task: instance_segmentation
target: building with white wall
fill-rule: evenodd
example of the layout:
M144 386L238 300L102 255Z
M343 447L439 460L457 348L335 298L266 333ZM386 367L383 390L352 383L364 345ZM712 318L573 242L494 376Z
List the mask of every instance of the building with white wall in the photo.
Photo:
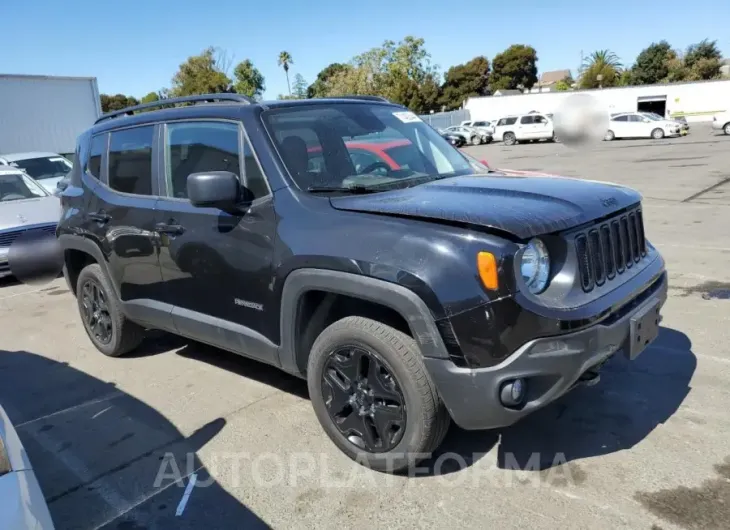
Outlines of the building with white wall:
M588 93L604 106L607 113L611 114L638 110L656 112L662 115L685 116L690 122L711 121L714 114L730 109L730 80L709 81L610 88L574 91L479 97L469 98L463 107L469 111L472 120L494 120L509 115L538 111L544 113L554 113L565 99L576 93Z

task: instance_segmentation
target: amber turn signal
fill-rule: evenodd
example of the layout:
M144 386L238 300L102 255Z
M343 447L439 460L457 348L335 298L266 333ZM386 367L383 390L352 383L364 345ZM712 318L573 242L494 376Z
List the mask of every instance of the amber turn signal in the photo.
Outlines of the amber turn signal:
M491 253L482 251L478 253L477 260L477 266L480 278L485 287L490 290L497 290L499 285L498 282L498 271L496 257Z

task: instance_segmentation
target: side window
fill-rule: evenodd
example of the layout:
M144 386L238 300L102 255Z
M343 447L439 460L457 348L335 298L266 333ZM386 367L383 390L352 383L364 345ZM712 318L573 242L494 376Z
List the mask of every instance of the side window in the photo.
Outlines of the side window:
M109 186L116 191L139 195L152 195L152 149L154 126L144 126L111 132L109 155Z
M166 174L168 194L176 198L187 198L187 179L190 174L211 171L229 171L240 177L239 146L239 128L238 124L215 122L184 122L167 124L166 155Z
M640 116L636 115L629 115L628 117L628 121L631 122L637 123L642 121Z
M506 125L513 125L516 123L517 119L516 117L506 118Z
M627 115L624 115L614 118L614 121L621 122L626 122L628 121L628 117Z
M475 126L486 126L487 124L487 123L483 121L479 121L472 124Z
M244 138L244 158L246 183L249 190L253 195L252 199L263 197L269 194L268 184L260 166L254 155L253 150L247 138Z
M529 115L531 116L522 116L520 119L520 123L523 124L531 124L535 121L534 120L533 116Z
M96 178L101 179L101 170L102 156L107 146L107 136L106 133L92 137L88 162L86 168L87 172Z

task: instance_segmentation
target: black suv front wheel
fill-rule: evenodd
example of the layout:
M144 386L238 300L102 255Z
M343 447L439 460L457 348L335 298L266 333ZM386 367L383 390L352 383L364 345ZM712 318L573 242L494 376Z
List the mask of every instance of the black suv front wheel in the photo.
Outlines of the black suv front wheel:
M393 328L377 321L361 317L347 317L332 324L323 331L313 345L308 364L308 387L314 410L325 432L342 451L354 460L373 469L391 472L401 471L430 455L441 443L450 425L450 418L423 364L420 351L412 338Z
M134 349L142 342L144 335L144 330L137 324L128 320L121 311L109 281L98 264L91 264L84 268L79 275L77 283L76 296L80 315L87 333L95 347L104 354L111 357L117 357L129 352Z

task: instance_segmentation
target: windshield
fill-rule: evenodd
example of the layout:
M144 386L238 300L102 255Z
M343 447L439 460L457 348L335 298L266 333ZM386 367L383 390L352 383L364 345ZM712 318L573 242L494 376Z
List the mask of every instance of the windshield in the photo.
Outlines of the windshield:
M642 113L641 115L653 121L662 121L665 119L655 113Z
M42 180L52 178L64 177L71 171L72 165L68 160L60 156L54 156L50 157L34 158L29 159L14 161L11 165L18 167L24 170L32 177L37 180Z
M411 112L396 107L376 104L343 103L274 109L264 113L264 122L272 137L287 169L299 188L312 191L352 189L375 191L415 185L440 178L475 173L472 165L436 131Z
M11 173L0 173L0 202L6 202L16 200L28 199L47 196L47 193L37 184L31 179L19 172Z

